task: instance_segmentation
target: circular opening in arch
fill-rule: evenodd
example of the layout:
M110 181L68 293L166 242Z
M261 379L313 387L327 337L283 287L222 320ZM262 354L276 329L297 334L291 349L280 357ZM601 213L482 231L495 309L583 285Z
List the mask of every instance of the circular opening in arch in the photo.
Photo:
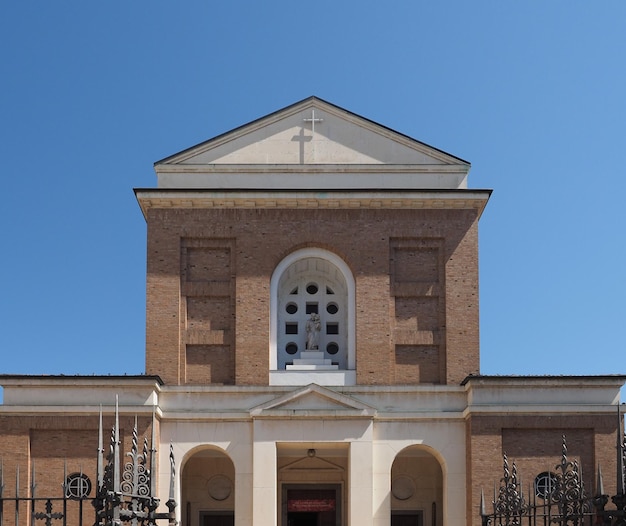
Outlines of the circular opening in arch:
M292 302L293 303L288 303L285 308L286 312L289 314L294 314L298 311L298 307L297 304Z
M317 294L319 289L318 285L315 283L308 283L306 287L306 292L311 295Z
M326 350L328 354L333 355L337 354L339 350L339 348L338 344L334 342L331 342L327 344Z
M337 304L333 302L328 304L327 303L326 310L327 312L332 315L336 314L339 310L339 308Z
M291 342L287 344L285 349L287 353L287 354L292 355L296 354L298 350L298 347L296 343L295 342Z
M355 283L352 271L341 257L334 253L319 247L309 247L292 251L275 268L270 281L270 323L269 348L270 384L280 384L288 375L273 374L279 371L288 371L296 379L298 370L310 370L294 358L305 351L307 337L306 324L312 314L319 314L321 323L318 347L340 370L355 371ZM351 385L355 383L355 373L351 372L341 377L340 383ZM337 344L337 354L329 355L326 351L328 343ZM295 343L298 348L295 355L287 353L287 345ZM287 311L288 303L296 303L297 311L292 314ZM298 332L293 331L291 324L298 323ZM327 311L330 302L334 305ZM335 345L329 348L334 353Z

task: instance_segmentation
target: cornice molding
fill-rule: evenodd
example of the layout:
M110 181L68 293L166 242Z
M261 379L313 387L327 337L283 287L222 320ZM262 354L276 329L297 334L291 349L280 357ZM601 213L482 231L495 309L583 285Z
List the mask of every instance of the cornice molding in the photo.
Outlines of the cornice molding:
M170 164L154 165L156 174L171 173L191 173L198 174L235 173L239 174L260 173L266 174L285 173L299 174L304 173L326 174L345 173L398 173L419 174L423 173L434 174L439 173L452 174L456 173L466 174L470 171L470 166L459 164L452 165L438 164L426 164L420 165L412 164L321 164L216 164Z
M363 191L359 192L349 191L266 191L262 190L240 191L135 189L135 194L144 215L151 209L325 209L467 209L477 210L481 215L491 194L491 190L452 191L448 192L436 191L431 192L419 191Z

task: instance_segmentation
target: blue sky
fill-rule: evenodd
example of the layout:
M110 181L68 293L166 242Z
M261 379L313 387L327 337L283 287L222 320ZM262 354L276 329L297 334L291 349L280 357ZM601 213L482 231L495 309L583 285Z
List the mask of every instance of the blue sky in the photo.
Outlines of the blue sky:
M314 95L471 162L470 186L495 190L480 223L482 374L624 374L626 295L624 275L626 210L623 203L626 186L626 4L623 0L433 1L204 2L174 1L48 2L0 2L0 120L2 255L0 262L0 372L40 374L138 374L144 371L145 313L145 224L131 189L156 185L152 162L309 96Z

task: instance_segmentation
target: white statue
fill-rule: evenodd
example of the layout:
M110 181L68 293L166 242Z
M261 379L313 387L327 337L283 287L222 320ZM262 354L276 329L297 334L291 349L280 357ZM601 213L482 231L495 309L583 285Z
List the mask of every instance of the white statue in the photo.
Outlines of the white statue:
M306 350L319 350L319 337L321 329L321 323L319 314L315 313L312 313L307 321L305 326L307 339L306 340Z

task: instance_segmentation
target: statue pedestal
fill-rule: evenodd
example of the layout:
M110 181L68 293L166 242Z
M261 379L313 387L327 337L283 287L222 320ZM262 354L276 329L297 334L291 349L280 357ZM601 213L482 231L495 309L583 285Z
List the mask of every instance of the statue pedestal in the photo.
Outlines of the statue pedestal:
M293 365L286 365L286 369L295 371L299 370L304 371L329 370L338 370L338 365L333 365L332 360L324 358L324 353L321 351L302 351L299 358L293 360Z

